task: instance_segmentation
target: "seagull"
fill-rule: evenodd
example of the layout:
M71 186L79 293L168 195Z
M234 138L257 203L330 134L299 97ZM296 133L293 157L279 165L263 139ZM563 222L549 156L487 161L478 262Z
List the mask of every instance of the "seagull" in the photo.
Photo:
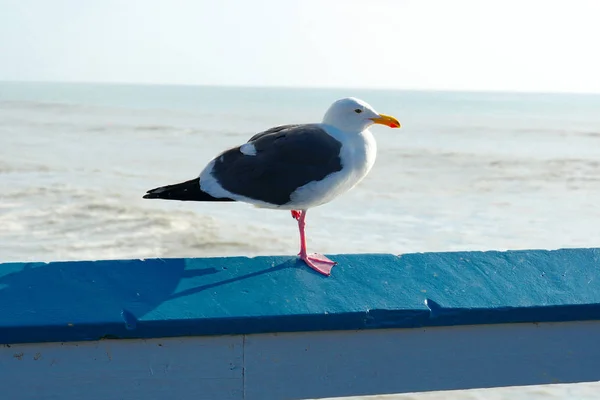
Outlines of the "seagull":
M289 211L298 224L300 239L299 257L309 267L326 276L330 276L332 267L337 264L322 254L307 252L305 229L307 210L329 202L353 188L367 175L375 163L377 150L376 141L369 129L374 123L394 128L401 128L397 118L376 112L368 103L356 98L350 97L337 100L329 107L320 123L292 124L277 126L255 134L245 143L222 152L209 162L196 178L179 183L158 187L147 191L142 198L207 202L245 202L260 208Z

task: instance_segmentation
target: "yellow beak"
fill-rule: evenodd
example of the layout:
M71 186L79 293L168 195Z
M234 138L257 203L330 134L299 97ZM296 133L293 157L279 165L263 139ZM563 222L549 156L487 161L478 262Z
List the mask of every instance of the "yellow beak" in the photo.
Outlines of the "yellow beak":
M379 116L371 119L374 123L388 126L391 128L399 128L402 126L401 125L397 119L391 116L390 116L383 114L379 114Z

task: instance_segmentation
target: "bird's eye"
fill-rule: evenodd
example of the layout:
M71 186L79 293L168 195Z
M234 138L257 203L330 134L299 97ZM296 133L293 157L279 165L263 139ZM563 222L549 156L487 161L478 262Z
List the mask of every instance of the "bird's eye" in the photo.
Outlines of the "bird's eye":
M362 112L362 110L360 109L356 109L354 110L356 114L357 112L357 114Z

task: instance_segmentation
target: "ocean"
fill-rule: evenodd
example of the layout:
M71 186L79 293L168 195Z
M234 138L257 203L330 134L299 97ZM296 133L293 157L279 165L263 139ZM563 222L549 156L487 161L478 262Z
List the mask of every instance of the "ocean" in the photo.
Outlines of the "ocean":
M279 124L298 122L318 122L329 105L339 97L356 96L368 102L379 112L396 116L404 128L373 127L379 150L374 170L355 189L332 202L307 212L308 249L326 254L383 252L396 254L428 251L538 249L600 246L600 95L432 92L331 89L248 88L38 83L0 83L0 262L132 258L294 254L298 252L297 225L288 212L259 209L240 203L200 204L141 199L147 189L196 177L208 161L221 151L246 141L252 134Z
M209 160L223 150L244 142L256 132L284 123L319 121L330 102L351 95L363 99L380 112L393 115L401 121L403 129L372 128L378 143L378 157L372 172L356 188L332 202L309 211L307 219L308 250L329 253L403 253L427 251L489 250L599 246L600 236L600 95L524 94L285 89L74 84L0 83L0 261L13 261L288 254L295 255L298 250L297 225L288 212L258 209L243 203L200 204L141 199L147 189L196 177Z

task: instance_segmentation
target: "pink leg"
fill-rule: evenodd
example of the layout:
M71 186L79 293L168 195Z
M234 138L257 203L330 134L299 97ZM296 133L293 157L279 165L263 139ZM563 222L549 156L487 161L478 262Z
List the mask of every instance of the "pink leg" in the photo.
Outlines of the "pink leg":
M332 268L337 263L320 254L315 253L307 254L306 244L305 229L306 210L299 211L293 210L291 215L297 220L300 234L300 247L301 245L299 256L309 267L322 274L329 276Z

